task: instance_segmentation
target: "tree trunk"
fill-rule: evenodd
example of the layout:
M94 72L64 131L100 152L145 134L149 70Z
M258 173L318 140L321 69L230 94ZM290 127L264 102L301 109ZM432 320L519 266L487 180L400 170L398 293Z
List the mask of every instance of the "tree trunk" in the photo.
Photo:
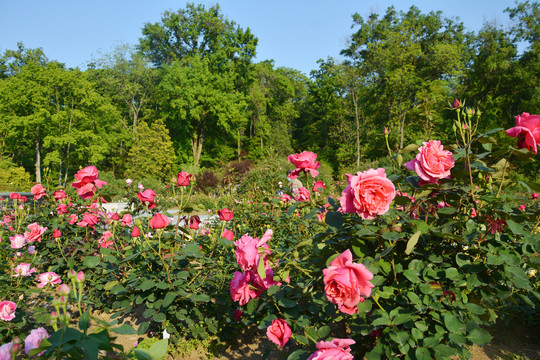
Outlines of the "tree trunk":
M36 181L37 183L41 183L41 163L40 148L40 144L39 140L36 140L35 144L36 148L36 164L35 162L36 170ZM38 131L39 133L39 129L38 127Z

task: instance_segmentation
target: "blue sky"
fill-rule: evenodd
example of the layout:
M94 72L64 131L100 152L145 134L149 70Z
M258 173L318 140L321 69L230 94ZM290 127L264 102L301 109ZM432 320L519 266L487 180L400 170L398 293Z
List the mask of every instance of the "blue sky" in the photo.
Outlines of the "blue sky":
M503 26L510 26L510 20L504 9L516 5L512 0L425 0L421 1L399 0L324 0L224 0L220 1L197 1L209 8L218 2L224 15L244 28L249 27L259 41L256 61L274 59L276 66L284 66L297 69L307 74L317 67L317 59L330 57L339 58L340 49L344 49L351 34L352 14L357 13L366 18L371 12L384 13L389 6L393 5L399 10L406 10L414 4L424 12L441 10L444 16L450 18L459 17L469 31L478 31L485 21L494 22ZM124 1L118 0L70 1L62 0L44 1L28 0L24 1L0 0L0 54L9 49L16 49L17 42L22 41L27 48L42 47L49 59L57 60L73 67L86 68L85 64L102 53L110 52L118 43L137 44L144 23L159 21L164 10L177 10L185 7L187 1L161 0L138 0Z

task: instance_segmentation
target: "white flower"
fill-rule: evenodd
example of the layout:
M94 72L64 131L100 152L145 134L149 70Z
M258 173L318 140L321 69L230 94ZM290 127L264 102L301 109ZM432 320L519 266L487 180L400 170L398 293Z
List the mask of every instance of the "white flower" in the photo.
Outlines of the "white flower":
M170 338L170 334L168 333L166 329L163 331L163 339L168 339Z

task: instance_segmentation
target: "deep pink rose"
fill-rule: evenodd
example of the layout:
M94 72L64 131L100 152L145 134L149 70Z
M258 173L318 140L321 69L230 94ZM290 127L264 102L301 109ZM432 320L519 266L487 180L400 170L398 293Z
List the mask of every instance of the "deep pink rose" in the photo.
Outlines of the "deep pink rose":
M190 229L197 230L198 230L201 222L200 217L197 215L195 215L190 217L190 226L189 224Z
M436 183L439 179L448 178L450 177L450 169L454 167L454 159L451 152L443 149L440 141L433 140L429 140L429 142L424 142L422 146L418 149L419 153L417 154L416 158L405 164L406 168L417 173L418 176L424 181L428 183Z
M285 194L281 194L281 201L286 204L288 204L292 199L290 195L283 193Z
M70 217L69 224L73 224L77 222L78 220L78 219L77 215L73 214L70 214L69 219Z
M192 181L193 175L188 173L184 171L183 171L177 174L177 185L180 186L189 186L191 179Z
M46 272L38 275L38 279L39 285L38 283L38 288L42 288L47 285L49 284L53 285L62 283L62 281L60 277L54 272Z
M460 99L459 101L456 97L453 104L453 109L457 109L461 107L461 104Z
M227 208L225 208L221 210L218 210L218 215L220 220L223 221L230 221L233 217L233 211L232 211Z
M15 313L17 306L14 302L8 301L4 301L0 302L0 319L6 321L10 321L15 318Z
M315 192L321 192L325 190L325 185L323 181L320 180L315 182L312 191Z
M296 168L287 176L291 179L294 179L298 177L300 172L307 172L309 171L312 177L318 176L318 171L317 169L321 166L320 162L316 162L317 154L309 151L305 151L299 154L292 154L288 156L288 161L292 163Z
M318 351L311 355L307 360L353 360L353 355L349 352L351 352L350 345L355 344L355 341L351 339L339 339L335 338L330 342L320 342L316 344Z
M72 186L77 189L78 194L84 199L90 198L94 196L96 192L96 187L100 189L102 188L102 186L107 184L106 182L98 179L99 174L97 168L94 166L89 166L80 170L74 175L77 181L73 182Z
M99 218L95 215L91 213L87 212L83 214L83 218L81 222L78 222L77 225L81 227L84 227L88 226L93 228L99 221Z
M109 240L107 239L113 238L113 234L109 231L105 231L102 236L98 241L100 248L107 248L113 245L115 243L111 240Z
M40 184L36 184L31 188L31 192L34 196L34 199L37 200L44 196L46 196L46 188L44 187Z
M68 207L68 205L64 204L59 204L57 207L57 214L60 215L67 214L69 212Z
M525 112L515 117L516 126L510 129L506 130L506 134L510 136L519 138L517 144L518 148L526 148L533 152L537 155L537 147L540 146L540 115L531 115Z
M270 247L266 243L273 236L273 231L270 229L265 232L261 240L252 237L247 234L243 235L240 239L235 242L236 248L236 256L238 265L244 270L249 270L255 268L257 266L261 256L258 249L262 247L267 249ZM265 251L268 253L269 251Z
M533 201L534 200L538 198L539 196L539 194L537 193L533 193L532 196Z
M137 237L141 236L141 232L137 226L134 226L132 230L131 236L133 237Z
M39 327L39 328L31 330L30 334L26 337L25 342L25 352L28 356L31 350L39 348L41 343L43 339L45 339L49 337L49 335L46 330L42 327Z
M337 305L339 310L348 314L358 313L357 304L364 301L371 294L371 290L374 286L370 282L374 275L362 264L352 263L352 254L350 250L346 250L331 262L329 267L323 270L325 289L325 293L328 300Z
M356 213L364 219L373 219L375 216L384 214L389 210L389 206L395 196L395 188L393 184L387 177L383 168L376 169L378 170L371 169L364 172L359 172L355 175L346 174L349 185L343 191L340 200L342 210L347 213Z
M169 218L159 213L157 213L150 219L149 224L152 229L162 229L168 226L169 222Z
M53 197L54 197L56 201L58 201L62 199L67 198L67 196L64 190L57 190L53 192Z
M238 301L240 305L244 305L248 303L251 299L257 298L261 295L263 290L252 286L252 284L254 281L255 274L251 271L246 271L242 273L236 271L230 285L230 290L233 301Z
M39 225L36 222L29 225L28 224L28 229L30 229L30 231L25 231L24 235L28 240L28 242L32 243L36 241L41 242L41 237L43 233L48 229Z
M289 325L285 320L279 319L274 319L271 324L267 329L266 333L269 339L274 343L282 347L288 342L292 334L291 329Z
M133 220L131 215L129 214L124 214L121 220L121 224L124 226L130 226Z
M235 240L234 239L234 233L231 231L227 229L224 229L222 233L222 238L227 239L231 241Z
M17 234L14 236L9 238L11 241L11 248L15 249L19 249L23 247L28 241L28 239L23 235Z
M239 321L243 314L242 310L237 309L234 311L234 315L235 321Z
M146 190L139 192L138 195L139 200L144 204L148 203L148 208L151 209L155 207L156 205L154 202L155 196L156 196L155 192L151 189L146 189Z
M21 199L21 195L18 193L12 193L11 192L10 197L12 200L16 200Z
M304 187L300 187L299 189L298 187L298 194L295 198L296 201L303 202L309 201L310 198L310 194L308 189Z
M24 263L20 263L13 269L15 273L16 274L11 276L13 277L24 276L30 276L31 274L36 272L36 269L31 267L31 264Z
M98 179L99 173L96 167L94 166L88 166L78 171L74 176L77 180L78 181L74 183L80 184L81 183L87 184L85 183L90 183Z

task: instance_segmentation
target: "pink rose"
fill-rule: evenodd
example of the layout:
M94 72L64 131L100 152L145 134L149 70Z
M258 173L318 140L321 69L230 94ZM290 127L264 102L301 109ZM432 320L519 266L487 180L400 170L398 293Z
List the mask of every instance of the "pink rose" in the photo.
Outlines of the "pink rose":
M24 276L30 276L31 274L36 272L36 268L31 268L31 264L24 263L20 263L13 269L15 273L16 274L11 276L13 277Z
M234 315L235 321L239 321L243 314L242 310L237 309L234 311Z
M34 195L34 199L38 201L41 197L46 196L46 188L44 187L40 184L37 184L32 187L30 192Z
M107 182L98 179L99 174L97 168L94 166L89 166L80 170L74 175L77 181L73 182L72 186L77 189L78 194L81 198L86 199L90 198L94 196L96 192L96 187L101 189L103 185L107 185Z
M316 344L318 351L311 355L307 360L353 360L353 355L349 352L351 352L350 345L355 344L355 341L351 339L339 339L335 338L330 342L320 342Z
M189 186L191 179L192 181L193 175L188 173L184 171L183 171L177 174L177 185L180 186Z
M155 196L156 196L155 192L151 189L146 189L146 190L139 192L138 195L139 200L144 204L147 204L149 209L153 209L156 205L154 202Z
M218 210L218 215L220 220L223 221L230 221L233 217L233 211L232 211L227 208L225 208L221 210Z
M309 171L312 177L318 176L318 170L317 170L320 166L320 162L316 162L317 154L309 151L305 151L299 154L292 154L288 156L288 161L292 163L296 168L287 176L291 179L294 179L298 177L300 172L307 172Z
M245 271L251 269L256 268L261 256L259 252L259 248L270 248L266 243L273 236L273 231L269 229L265 233L261 239L253 238L247 234L243 235L240 239L235 242L236 248L236 256L238 265Z
M54 197L56 201L58 201L62 199L67 198L67 196L64 190L57 190L53 192L53 197Z
M68 205L64 204L59 204L57 207L57 214L60 215L67 214L69 212L68 209Z
M39 328L31 330L30 334L26 337L25 342L25 352L28 356L31 350L39 348L41 343L43 339L45 339L49 337L49 335L46 330L42 327L39 327Z
M137 237L141 236L141 232L137 226L134 226L132 230L131 236L133 237Z
M108 248L108 247L113 245L115 243L111 240L107 240L113 237L113 234L109 231L105 231L102 236L99 240L98 242L100 247L103 248Z
M62 283L62 281L58 275L54 272L46 272L38 275L38 279L39 285L38 283L38 288L42 288L45 286L50 284L53 285Z
M18 193L10 193L10 197L12 200L16 200L21 199L21 195Z
M540 146L540 115L531 115L525 112L515 117L516 126L510 129L506 130L506 134L510 136L519 138L517 144L518 148L526 148L533 152L537 155L537 147Z
M78 226L83 227L89 226L93 228L99 221L99 218L95 215L91 213L87 212L83 214L83 218L82 221L77 223Z
M198 230L201 222L200 217L197 215L195 215L190 217L190 226L189 224L190 229L197 230Z
M289 340L292 334L291 329L288 323L281 319L274 319L271 324L267 329L266 333L269 339L274 343L279 346L284 347Z
M9 237L9 238L11 241L11 248L15 249L19 249L23 247L27 242L28 241L26 237L22 235L18 234L17 234L13 237Z
M360 302L364 302L365 298L370 296L373 286L370 282L374 275L362 264L352 263L352 254L350 250L346 250L331 262L329 267L323 270L326 297L331 302L337 305L339 310L348 314L353 314L358 312L357 305Z
M224 229L222 233L221 237L230 241L233 241L234 239L234 233L231 231L227 229Z
M30 231L25 231L24 235L28 240L28 242L32 243L36 241L41 242L41 235L48 229L39 225L36 222L29 225L28 224L28 229L30 229Z
M533 201L534 200L538 198L539 196L539 194L537 193L533 193L532 196Z
M252 286L252 284L254 281L255 274L251 271L246 271L242 273L236 271L230 285L230 290L233 301L238 301L240 305L244 305L248 303L251 299L257 298L261 295L263 290Z
M124 214L121 220L121 224L124 226L130 226L133 220L132 221L132 216L129 214Z
M17 306L14 302L8 301L3 301L1 302L0 303L0 319L4 320L5 321L10 321L15 318L15 313Z
M292 199L290 195L286 194L281 194L281 201L286 204L288 204Z
M152 229L162 229L168 226L169 222L169 218L159 213L157 213L150 219L149 224Z
M389 206L395 196L395 188L393 184L387 177L383 168L376 169L378 170L371 169L364 172L359 172L355 175L346 174L349 185L343 191L340 200L342 210L347 213L356 213L364 219L373 219L375 216L384 214L389 210Z
M428 142L424 142L422 147L418 149L419 153L417 154L416 158L405 164L406 168L417 173L418 176L424 181L428 183L435 183L440 179L446 178L450 177L450 169L454 167L454 159L451 152L443 149L440 141L430 140Z
M522 204L519 206L519 210L523 211L526 210L526 205Z
M453 109L457 109L461 107L461 104L460 99L459 101L456 97L454 101L452 108L453 106Z
M18 344L13 344L13 342L10 342L0 346L0 360L10 360L14 359L13 354L17 354L19 350L18 346L20 345Z
M70 214L69 219L71 220L67 221L70 223L68 224L73 224L77 222L78 220L78 219L77 215L73 214Z
M298 187L298 194L295 198L296 201L302 202L309 201L310 197L310 194L308 189L304 187L300 187L299 189Z
M325 190L325 185L323 181L320 180L315 182L312 191L315 192L321 192Z

